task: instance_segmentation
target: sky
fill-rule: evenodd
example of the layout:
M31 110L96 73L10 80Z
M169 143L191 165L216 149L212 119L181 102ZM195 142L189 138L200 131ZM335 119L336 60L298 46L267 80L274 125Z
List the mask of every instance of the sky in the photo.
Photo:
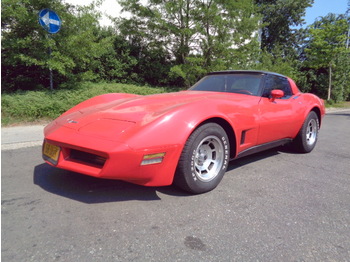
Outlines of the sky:
M342 14L346 13L348 0L314 0L314 3L312 7L306 9L306 15L304 19L306 23L306 26L312 24L315 20L317 18L321 16L325 16L329 13ZM119 16L121 8L117 3L117 0L105 0L100 9L102 12L115 17ZM92 0L64 0L66 2L77 5L86 5L92 2ZM111 23L107 17L103 17L100 21L100 24L104 26L111 25Z
M309 25L315 22L315 19L321 16L325 16L329 13L342 14L346 13L348 0L314 0L314 3L312 7L306 9L306 15L304 18L306 25Z
M117 0L104 0L104 1L102 5L99 9L103 13L105 13L113 17L117 17L121 15L120 14L121 8L117 2ZM86 5L90 4L93 0L64 0L64 2L69 3L75 5ZM112 25L111 21L105 16L100 20L100 24L103 26L105 26Z

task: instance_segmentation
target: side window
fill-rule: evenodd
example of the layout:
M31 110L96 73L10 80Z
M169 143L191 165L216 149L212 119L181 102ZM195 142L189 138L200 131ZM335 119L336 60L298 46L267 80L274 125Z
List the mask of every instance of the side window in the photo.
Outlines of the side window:
M283 99L287 99L292 96L292 93L290 85L288 79L283 77L273 75L269 75L265 81L265 86L263 94L263 97L269 97L270 94L272 90L276 89L281 90L284 92L284 97L281 98Z
M291 97L292 95L291 87L290 86L289 82L287 78L281 78L280 84L280 88L279 89L283 91L284 91L284 97L281 99L287 99Z

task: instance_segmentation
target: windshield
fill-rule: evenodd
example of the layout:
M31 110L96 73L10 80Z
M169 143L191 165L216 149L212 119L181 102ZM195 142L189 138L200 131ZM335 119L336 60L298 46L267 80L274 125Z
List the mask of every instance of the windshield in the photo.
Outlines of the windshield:
M188 90L205 91L224 92L245 94L258 96L259 92L262 78L263 74L249 74L246 73L242 74L224 74L210 75L206 76Z

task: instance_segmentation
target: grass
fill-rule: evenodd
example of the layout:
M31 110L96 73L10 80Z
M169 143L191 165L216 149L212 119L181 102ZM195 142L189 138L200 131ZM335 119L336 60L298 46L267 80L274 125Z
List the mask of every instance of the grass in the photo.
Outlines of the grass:
M335 103L334 102L328 103L327 100L325 104L326 108L339 108L337 109L346 108L350 108L350 101L346 101Z
M72 107L83 101L95 96L107 93L130 93L142 95L145 95L175 91L175 89L144 86L140 86L124 84L106 83L84 83L79 88L67 90L41 91L33 91L19 92L12 94L2 94L1 99L1 120L2 126L6 126L30 123L34 123L47 122L55 118Z

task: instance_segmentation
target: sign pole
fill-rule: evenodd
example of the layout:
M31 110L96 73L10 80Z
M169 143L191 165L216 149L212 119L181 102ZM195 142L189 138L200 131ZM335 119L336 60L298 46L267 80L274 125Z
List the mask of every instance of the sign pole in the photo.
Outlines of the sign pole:
M44 9L39 12L39 24L48 32L49 48L49 58L51 61L51 55L52 51L51 47L51 43L50 39L51 35L56 33L60 30L61 26L61 20L59 16L53 11L49 9ZM53 88L53 72L51 67L49 64L50 82L50 89L52 92Z
M53 74L51 66L49 66L50 78L50 90L53 91ZM51 59L51 46L49 46L49 59Z

